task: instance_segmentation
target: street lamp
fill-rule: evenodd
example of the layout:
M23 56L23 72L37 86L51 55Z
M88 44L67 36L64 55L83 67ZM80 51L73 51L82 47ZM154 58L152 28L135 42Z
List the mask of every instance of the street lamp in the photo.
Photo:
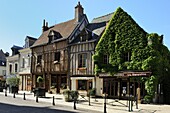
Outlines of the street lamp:
M106 108L106 81L104 81L105 83L104 84L105 88L104 95L104 113L107 113Z

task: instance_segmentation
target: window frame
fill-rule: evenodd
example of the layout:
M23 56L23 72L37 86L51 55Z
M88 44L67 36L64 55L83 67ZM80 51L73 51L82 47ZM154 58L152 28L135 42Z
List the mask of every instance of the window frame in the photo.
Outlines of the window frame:
M109 64L109 55L105 54L104 56L103 54L103 63L105 64Z
M86 68L87 66L87 53L81 53L83 54L78 54L78 68Z
M15 74L18 70L18 65L19 64L15 63Z
M9 72L12 73L12 64L9 64Z
M59 51L57 52L55 52L54 55L54 61L60 62L61 54L61 52Z
M25 60L26 59L22 58L22 68L25 68Z
M123 54L123 58L125 62L127 62L131 61L131 52L126 52Z
M41 64L42 60L42 55L38 55L37 58L37 64Z
M87 85L88 81L86 80L77 80L77 90L87 90Z

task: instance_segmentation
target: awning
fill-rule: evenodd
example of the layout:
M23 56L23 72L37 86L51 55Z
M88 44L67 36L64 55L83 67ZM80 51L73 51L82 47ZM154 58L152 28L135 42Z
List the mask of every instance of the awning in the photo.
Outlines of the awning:
M71 80L77 80L77 79L81 80L85 80L94 79L94 77L71 77Z
M147 77L151 75L151 72L147 71L122 71L113 75L111 75L108 73L99 73L99 77L101 78L105 77L103 78L108 77L140 77L138 76L143 77Z

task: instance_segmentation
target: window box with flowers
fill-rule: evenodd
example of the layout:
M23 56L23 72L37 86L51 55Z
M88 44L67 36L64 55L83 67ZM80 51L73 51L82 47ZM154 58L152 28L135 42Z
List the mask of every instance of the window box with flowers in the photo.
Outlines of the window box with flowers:
M82 70L87 70L87 68L85 67L81 67L76 69L82 71L80 70L84 71Z

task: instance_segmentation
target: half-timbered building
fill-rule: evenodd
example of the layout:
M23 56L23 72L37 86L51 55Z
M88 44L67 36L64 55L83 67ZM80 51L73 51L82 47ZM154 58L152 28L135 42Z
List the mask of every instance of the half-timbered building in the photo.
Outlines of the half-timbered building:
M37 83L36 80L39 76L43 77L44 81L44 88L47 90L51 90L49 89L54 88L56 89L56 93L61 93L62 89L69 88L71 83L70 82L70 74L68 70L69 68L69 62L68 64L69 56L69 49L68 45L69 41L71 41L78 35L80 31L84 29L84 27L88 22L86 15L84 13L83 8L79 2L77 6L75 8L75 18L71 20L48 27L48 23L44 21L42 29L42 34L34 44L31 48L32 48L32 69L33 82L32 87L37 87Z
M87 94L88 91L94 88L96 88L96 78L94 72L94 63L92 57L95 51L95 47L105 28L111 17L113 13L106 15L96 18L93 19L91 23L90 23L85 26L80 26L79 30L77 30L81 32L74 38L76 39L71 40L69 44L70 50L70 61L69 59L70 66L71 84L71 89L73 90L77 90L81 93Z

